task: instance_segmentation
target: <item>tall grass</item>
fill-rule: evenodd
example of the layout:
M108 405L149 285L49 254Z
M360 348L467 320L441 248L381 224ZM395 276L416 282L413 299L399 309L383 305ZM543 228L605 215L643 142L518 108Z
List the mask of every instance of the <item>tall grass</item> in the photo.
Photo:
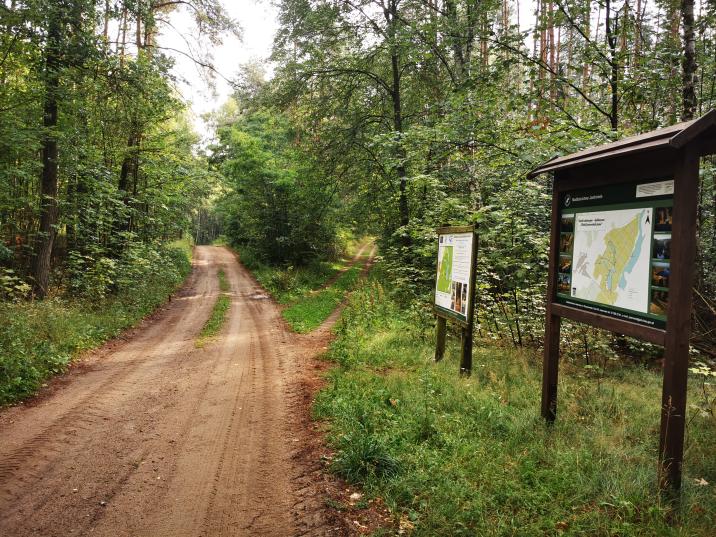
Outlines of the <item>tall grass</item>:
M687 416L689 421L682 503L675 511L658 497L656 473L661 389L661 373L635 366L621 365L600 373L600 382L595 381L593 370L574 363L564 362L560 379L558 420L551 428L539 416L541 365L538 349L517 351L486 344L475 348L473 377L459 378L456 337L449 344L445 361L433 364L434 334L393 303L378 282L372 281L353 293L327 357L338 365L328 374L328 386L319 393L314 408L315 418L329 420L329 441L336 450L333 469L350 482L362 485L369 495L382 497L398 519L407 517L415 526L414 535L464 535L713 536L716 523L716 420L703 412ZM695 403L701 389L694 378L690 395Z
M338 277L333 284L314 293L309 293L298 299L283 311L283 317L296 332L307 333L319 327L330 315L343 300L348 292L354 287L360 275L363 266L356 265L352 267Z
M157 253L162 262L145 270L131 285L123 286L119 292L100 299L90 297L79 299L57 297L43 301L16 303L0 302L0 406L31 396L48 377L62 371L77 353L97 346L135 324L165 302L190 272L189 245L182 243L163 248Z

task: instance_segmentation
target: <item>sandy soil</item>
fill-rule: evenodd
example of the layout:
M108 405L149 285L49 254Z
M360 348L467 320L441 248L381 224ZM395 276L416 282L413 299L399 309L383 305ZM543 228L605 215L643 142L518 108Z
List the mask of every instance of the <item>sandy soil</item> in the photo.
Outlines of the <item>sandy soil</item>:
M315 459L317 434L307 415L312 392L305 379L314 355L328 342L325 328L312 336L300 338L286 330L277 308L229 251L218 247L197 247L191 279L166 307L133 331L88 355L31 402L0 411L0 535L9 537L86 535L107 536L245 536L342 535L349 531L325 509L325 479L320 461ZM193 342L207 318L219 293L217 272L222 266L230 283L232 302L221 336L200 350Z

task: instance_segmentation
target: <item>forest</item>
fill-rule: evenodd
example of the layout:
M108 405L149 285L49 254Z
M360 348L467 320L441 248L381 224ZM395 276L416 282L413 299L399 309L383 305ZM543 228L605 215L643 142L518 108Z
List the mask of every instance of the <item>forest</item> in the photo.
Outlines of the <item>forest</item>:
M391 509L407 514L400 528L423 528L426 535L457 531L445 521L456 516L466 528L483 527L467 512L441 511L414 491L428 485L430 470L411 479L400 473L400 446L386 439L384 400L396 407L391 390L404 390L405 403L424 396L424 416L415 421L415 444L428 446L441 425L426 401L436 392L466 398L416 365L434 333L433 300L438 226L475 224L479 235L475 336L480 356L504 358L499 383L485 372L476 375L481 382L496 382L496 400L526 400L524 385L511 389L500 383L532 368L543 344L552 184L549 174L530 179L529 172L551 158L697 118L716 107L716 1L700 0L275 0L278 28L270 58L236 65L233 73L217 73L209 58L192 57L205 76L230 76L234 94L206 119L210 133L197 133L161 36L176 9L191 13L196 37L210 48L241 31L219 0L1 0L0 5L0 325L0 406L29 397L52 375L63 371L78 352L97 346L135 324L167 300L189 274L192 244L228 244L272 294L290 293L302 278L323 278L327 265L344 257L351 242L374 236L379 252L370 278L354 292L330 356L343 368L317 400L316 415L339 423L332 441L339 475L383 496ZM700 168L692 343L693 381L703 388L696 412L709 424L692 434L702 469L713 473L713 458L704 455L713 436L716 330L716 159L705 157ZM564 360L598 385L641 378L631 367L658 368L662 348L578 323L566 323L562 332ZM626 493L613 503L583 527L588 534L657 534L668 516L645 511L646 499ZM369 360L380 371L401 366L417 368L409 388L398 380L365 380L363 368ZM392 359L373 346L371 333L391 333ZM506 412L502 403L470 401L481 415ZM525 525L544 497L519 512ZM583 402L591 396L576 384L574 397ZM701 518L695 534L707 534L708 521ZM642 523L651 528L645 533L624 529ZM509 440L511 431L482 431ZM524 413L510 421L530 427ZM552 517L536 533L562 522ZM369 397L363 381L381 393ZM592 495L565 487L562 493ZM372 469L359 462L374 456ZM621 390L612 388L610 406Z

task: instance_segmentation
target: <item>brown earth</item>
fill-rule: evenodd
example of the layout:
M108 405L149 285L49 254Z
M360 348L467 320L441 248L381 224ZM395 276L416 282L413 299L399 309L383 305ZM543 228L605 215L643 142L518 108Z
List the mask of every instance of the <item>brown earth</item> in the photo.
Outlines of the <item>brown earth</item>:
M122 537L346 535L357 530L326 506L328 496L337 491L345 495L350 491L326 475L320 431L311 421L308 410L318 384L320 366L314 359L329 340L328 324L311 336L297 336L286 329L278 308L226 248L200 247L195 249L194 270L187 284L169 304L134 330L82 359L29 403L0 411L0 535L10 537L88 535ZM193 344L220 293L217 272L222 267L230 284L231 306L220 336L200 350Z

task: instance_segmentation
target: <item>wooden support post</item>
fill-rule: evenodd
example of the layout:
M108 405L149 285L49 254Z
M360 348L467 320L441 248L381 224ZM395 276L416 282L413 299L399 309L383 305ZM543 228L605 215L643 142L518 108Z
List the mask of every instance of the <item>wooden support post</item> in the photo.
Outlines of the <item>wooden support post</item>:
M555 296L555 287L559 262L560 224L560 209L559 205L560 193L556 186L558 174L555 178L555 187L553 191L549 261L549 278L547 287L543 369L541 408L541 415L550 424L556 419L559 358L560 354L560 339L561 317L552 313L552 306Z
M472 326L467 327L462 329L460 361L460 376L470 376L472 367L472 346L473 341Z
M561 318L550 313L548 307L548 310L545 332L543 370L541 412L542 417L549 423L553 423L556 418L557 402L558 375L560 348L560 338Z
M680 163L676 168L671 241L671 272L667 312L667 323L665 343L659 456L660 462L660 487L677 493L681 486L689 353L689 338L691 326L692 294L693 276L696 254L695 244L698 183L699 155L693 152L685 152Z
M477 294L475 289L476 283L477 262L479 245L479 236L475 233L473 236L473 243L471 265L471 272L469 284L469 292L467 318L467 325L462 332L461 348L460 371L460 375L467 376L471 376L474 326L474 319L476 306L475 302Z
M446 327L447 323L445 318L441 316L437 316L436 339L437 339L435 357L435 362L438 362L442 360L444 356L445 347L446 343Z

